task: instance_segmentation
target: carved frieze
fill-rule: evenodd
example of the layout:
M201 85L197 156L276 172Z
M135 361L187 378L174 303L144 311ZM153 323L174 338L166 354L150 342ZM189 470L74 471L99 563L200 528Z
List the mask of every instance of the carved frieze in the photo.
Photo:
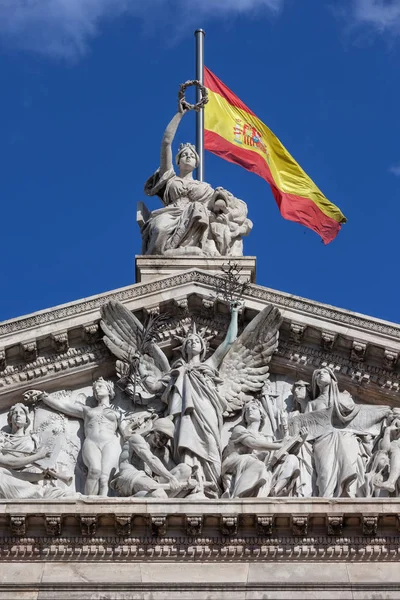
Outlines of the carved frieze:
M115 528L117 536L122 536L127 537L131 535L132 523L132 515L115 515Z
M65 353L68 351L69 347L68 332L64 331L65 332L61 332L54 334L51 335L52 343L54 350L60 353Z
M362 523L363 535L368 536L374 537L377 533L378 523L378 515L363 515L362 519Z
M148 295L185 285L187 283L194 283L203 284L208 289L214 289L217 276L212 274L194 270L186 272L149 283L133 285L102 296L97 296L62 307L46 311L15 320L6 321L0 325L0 337L55 322L60 319L70 318L87 313L92 313L97 310L107 301L111 299L126 302L136 299L144 298ZM323 320L334 322L363 331L380 334L400 341L400 326L369 317L365 317L351 313L347 311L300 298L253 284L249 284L246 293L246 298L273 304L279 307L291 309L297 312L315 316Z
M356 362L360 362L364 361L367 347L367 344L356 340L354 340L352 345L351 352L351 360Z
M309 520L308 515L291 515L291 522L292 532L294 536L306 536L308 532L308 522Z
M238 515L222 515L220 518L220 530L223 536L233 536L237 535L238 527Z
M96 514L88 515L80 515L79 517L81 532L83 536L95 536L96 534L98 522L98 517Z
M166 535L167 531L167 515L150 515L150 524L151 532L153 536L161 537Z
M10 527L12 535L20 536L24 536L26 534L27 518L25 515L12 514L10 517Z
M264 536L268 536L272 535L273 519L273 515L256 515L255 520L256 518L256 529L258 534Z
M343 529L344 519L343 515L337 514L332 515L327 515L327 534L330 536L341 536L343 533Z
M208 327L209 318L195 313L179 322L176 317L159 320L157 316L142 323L120 303L112 301L101 308L103 342L98 345L115 354L117 382L98 376L89 392L63 390L47 393L31 387L3 418L9 426L2 451L6 461L15 463L14 452L27 456L18 460L18 469L0 477L1 497L34 498L54 493L65 495L62 484L70 485L81 449L83 464L75 491L87 495L160 498L188 497L221 498L284 497L337 497L346 481L346 493L351 497L370 496L383 489L396 494L397 468L387 444L395 445L400 434L400 418L389 406L356 404L349 392L340 389L337 377L340 367L335 359L320 350L316 356L321 365L303 380L289 382L270 373L270 363L282 356L282 349L294 354L293 348L287 340L278 346L282 316L275 306L267 306L238 332L242 302L231 300L225 329L218 342L208 347L215 334ZM65 458L57 465L58 453L42 471L34 484L25 477L32 464L45 457L47 444L55 440L57 419L64 414L61 428L65 449L69 442L69 419L81 419L83 430L67 474L63 473ZM162 332L174 337L174 354L167 356L157 343L160 323ZM53 413L52 436L37 411L38 405ZM237 521L224 518L221 527L227 534L237 529ZM379 449L388 466L376 474L375 457ZM150 525L153 532L165 530L167 520L160 517ZM307 523L292 517L292 528L305 535ZM81 528L97 527L85 517ZM384 427L392 432L390 440L383 437ZM303 347L297 344L295 352L300 354ZM51 477L51 486L44 484Z
M392 370L396 367L397 361L398 361L399 353L391 350L385 349L384 354L384 364L387 369Z
M109 561L123 557L127 559L176 560L192 560L196 557L203 561L247 560L252 561L302 559L318 561L325 560L355 560L364 562L397 561L400 538L397 531L393 526L398 516L397 500L392 509L385 498L385 513L380 516L369 513L362 515L356 501L348 505L349 511L339 514L332 511L328 505L325 513L321 512L322 506L308 501L308 511L299 513L278 512L274 515L255 515L254 520L248 519L245 513L229 514L231 509L229 503L219 503L221 529L209 527L215 522L215 515L201 512L194 513L184 512L192 507L183 500L174 502L174 524L170 526L166 515L130 515L122 513L109 514L110 507L98 505L98 513L75 515L75 507L70 505L71 514L46 514L38 515L38 504L24 513L12 515L8 519L9 529L3 526L0 537L0 559L4 561L20 559L37 561L41 559L58 561L77 554L85 560ZM132 536L130 529L133 516L139 519L151 519L152 537L145 532ZM97 534L96 525L101 518L112 519L105 522L110 526L114 520L115 535L102 536ZM314 527L318 527L323 516L327 524L326 535L313 533ZM45 535L53 538L50 545L40 531L40 518L43 519ZM387 534L377 537L377 528L380 521ZM238 535L237 524L243 514L243 531ZM199 528L200 523L213 533L205 536ZM74 520L82 526L81 536L77 536ZM288 516L292 527L292 536L287 531ZM116 498L110 510L114 510L118 502ZM18 537L17 545L11 536ZM275 526L272 532L272 518ZM369 540L374 537L372 546ZM30 520L30 514L36 518ZM53 510L56 506L53 500Z
M7 367L6 371L0 378L0 389L12 389L27 385L27 383L44 379L48 380L51 376L56 377L60 374L64 374L79 368L90 368L91 365L97 365L106 362L110 357L108 350L103 343L98 343L91 346L86 346L75 348L69 348L65 353L37 358L31 363L23 363Z
M298 323L294 322L290 322L290 341L296 344L300 344L303 338L306 328L307 327L303 324Z
M290 364L303 366L308 369L313 369L328 366L345 380L359 384L366 384L379 395L380 390L384 389L397 394L400 388L400 374L397 370L391 371L383 367L379 367L374 364L362 363L362 369L359 362L356 366L353 361L339 354L332 354L327 351L313 347L314 346L301 345L294 349L290 340L280 339L277 354L277 359L273 359L273 363L279 364L282 359Z
M98 341L101 336L101 333L99 323L91 323L89 324L84 326L83 329L83 337L84 341L88 344L94 344Z
M204 520L203 515L186 515L186 532L188 536L201 536L203 528L203 522Z
M45 516L45 524L46 534L50 536L61 536L62 519L61 515L55 515L51 514Z
M36 340L34 340L21 344L21 349L22 355L26 363L33 363L36 359L38 355L37 345Z
M337 334L332 332L326 331L322 331L321 336L321 342L323 350L330 352L333 350L334 345L337 335Z

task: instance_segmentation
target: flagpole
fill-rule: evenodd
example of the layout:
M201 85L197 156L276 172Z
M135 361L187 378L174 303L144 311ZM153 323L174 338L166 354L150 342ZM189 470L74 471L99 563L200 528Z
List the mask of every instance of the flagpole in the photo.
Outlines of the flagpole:
M200 182L204 180L204 108L201 108L196 114L196 149L200 159L197 169L197 178ZM202 29L197 29L194 34L196 39L196 79L204 86L204 43L205 31ZM196 102L201 101L201 90L196 87Z

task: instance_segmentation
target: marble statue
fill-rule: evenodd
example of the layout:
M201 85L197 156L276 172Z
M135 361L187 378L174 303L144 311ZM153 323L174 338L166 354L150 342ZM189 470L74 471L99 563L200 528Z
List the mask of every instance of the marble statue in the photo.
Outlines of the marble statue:
M214 497L219 495L221 488L221 461L222 457L221 436L223 415L242 408L246 400L250 399L252 393L259 392L270 374L268 364L277 346L281 316L276 308L268 305L247 327L237 339L239 305L233 301L231 305L231 321L224 340L216 350L207 358L207 341L194 325L192 330L179 338L181 356L170 365L165 355L155 343L149 343L147 352L140 356L138 371L141 384L150 392L158 395L166 405L166 414L173 418L175 429L173 444L173 457L177 465L183 463L196 470L202 486L198 493ZM104 341L116 358L127 363L137 356L137 338L135 333L141 326L135 317L121 304L115 301L111 301L103 307L101 326L105 334Z
M297 495L300 497L310 497L314 495L315 485L313 450L313 444L307 437L303 442L299 448L297 455L299 462L300 473L297 482ZM305 380L299 380L294 383L292 387L293 409L291 413L292 417L298 414L303 414L308 410L310 398L310 386Z
M384 430L382 438L379 443L378 455L380 455L381 463L382 467L379 472L383 473L385 466L389 476L384 481L382 477L378 478L375 474L374 480L374 484L376 488L392 493L397 492L397 496L399 492L400 466L400 416L394 408L396 412L391 422Z
M229 302L230 319L221 343L210 348L210 339L194 320L187 320L175 329L172 352L179 355L170 359L156 342L157 337L118 301L111 300L101 307L101 326L104 343L116 360L116 385L99 377L92 385L92 397L88 391L59 390L49 394L32 389L24 394L25 404L35 404L35 420L32 428L27 406L18 403L9 411L10 432L4 430L0 436L0 496L4 498L35 498L68 495L68 479L75 475L75 489L88 495L198 499L211 498L298 497L367 497L400 495L400 411L381 405L369 405L358 402L346 391L340 392L335 373L326 366L313 371L310 383L277 375L270 376L270 361L277 348L282 317L277 307L267 306L238 334L239 315L243 307L239 301ZM58 450L48 454L52 438L58 439ZM75 418L83 421L83 434Z
M75 418L83 419L85 436L82 448L83 461L87 468L88 472L84 491L86 495L94 495L107 496L109 492L109 484L110 476L114 474L117 468L121 447L120 438L118 434L122 432L121 415L111 406L110 402L114 397L114 384L100 377L93 384L93 397L98 405L93 407L69 398L55 397L40 391L30 390L24 396L26 402L35 402L39 400L51 408Z
M330 368L326 367L313 371L311 397L305 409L305 414L299 415L294 415L289 424L292 431L301 426L307 428L309 433L308 438L313 443L313 459L315 468L317 493L320 497L358 496L360 487L364 484L365 476L365 463L362 459L361 452L363 438L372 434L377 435L381 424L391 412L390 407L380 406L369 406L356 404L347 392L340 393L336 376Z
M243 250L242 237L247 235L253 226L247 216L247 206L243 201L236 198L229 192L220 187L214 189L207 183L198 181L193 178L193 172L199 164L199 157L194 147L190 144L181 144L175 159L180 174L175 173L172 160L172 144L181 119L187 111L185 102L181 100L178 106L178 111L165 130L161 146L160 168L145 183L145 193L150 196L159 196L165 207L151 212L141 218L141 231L143 243L142 254L170 256L187 255L210 256L242 256Z
M282 449L284 442L272 442L260 432L267 416L260 401L255 398L247 402L243 410L243 423L234 427L229 443L225 450L222 466L222 473L224 485L224 492L223 497L229 498L244 497L267 497L273 489L274 496L279 496L285 488L290 488L299 474L299 463L295 454L283 453L272 462L273 451Z
M8 413L8 422L10 433L0 431L0 499L19 499L52 498L64 496L64 491L51 484L58 476L57 472L46 467L41 462L51 457L52 453L50 448L41 445L39 437L32 433L29 429L31 422L28 409L24 404L18 403L11 407Z
M122 496L175 497L182 494L182 490L191 488L190 480L193 470L186 464L176 465L172 458L171 443L174 437L175 428L171 418L159 418L153 423L149 433L132 433L126 440L122 449L119 461L119 472L111 484L114 490Z

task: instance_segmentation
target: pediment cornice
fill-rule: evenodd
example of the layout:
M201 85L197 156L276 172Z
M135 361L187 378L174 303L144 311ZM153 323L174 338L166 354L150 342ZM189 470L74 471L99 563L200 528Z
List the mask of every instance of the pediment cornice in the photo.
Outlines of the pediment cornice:
M162 347L168 348L179 325L190 313L217 338L224 333L227 323L228 309L222 304L213 300L212 294L221 276L197 269L187 271L150 282L136 284L0 323L0 397L11 393L10 400L27 388L50 381L69 380L73 383L82 382L84 378L102 368L108 376L112 371L114 362L101 340L101 333L99 329L100 307L111 299L119 300L139 315L154 311L172 314L162 337ZM368 401L374 401L379 394L383 401L397 401L400 391L400 374L398 362L400 351L400 325L377 319L274 290L250 283L245 295L246 308L242 320L245 325L266 305L272 303L281 310L284 320L281 330L280 345L271 366L275 372L307 375L320 365L330 364L341 378L343 386L356 395L360 395Z
M144 299L153 297L156 293L177 290L184 291L183 287L193 283L203 285L205 291L212 290L215 286L220 276L193 269L180 274L164 278L148 283L139 283L73 302L0 323L0 340L9 335L65 320L69 318L84 315L99 316L98 312L101 306L110 299L115 299L125 303L131 303L138 300L138 307ZM288 309L300 315L314 316L327 322L385 337L400 341L400 324L389 322L303 298L255 284L250 284L244 298L263 304L271 303L282 309Z

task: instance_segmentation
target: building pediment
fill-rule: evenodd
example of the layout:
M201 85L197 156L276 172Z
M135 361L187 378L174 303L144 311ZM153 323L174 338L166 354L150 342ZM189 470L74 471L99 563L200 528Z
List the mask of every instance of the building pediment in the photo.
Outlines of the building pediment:
M173 336L182 325L194 318L214 336L211 344L215 347L225 333L230 318L227 304L215 299L215 290L221 275L217 273L194 268L153 280L136 284L0 323L0 401L5 408L18 400L25 390L38 385L50 391L61 384L72 386L88 383L99 374L112 375L114 360L102 341L100 325L100 307L112 299L120 302L141 319L150 314L167 314L161 335L161 346L166 353L170 352L173 345ZM343 386L364 402L397 404L400 397L400 368L398 364L400 349L400 325L320 303L251 283L244 294L245 308L241 317L242 328L269 303L280 309L283 318L278 349L272 360L271 372L310 379L313 369L327 365L334 370Z

